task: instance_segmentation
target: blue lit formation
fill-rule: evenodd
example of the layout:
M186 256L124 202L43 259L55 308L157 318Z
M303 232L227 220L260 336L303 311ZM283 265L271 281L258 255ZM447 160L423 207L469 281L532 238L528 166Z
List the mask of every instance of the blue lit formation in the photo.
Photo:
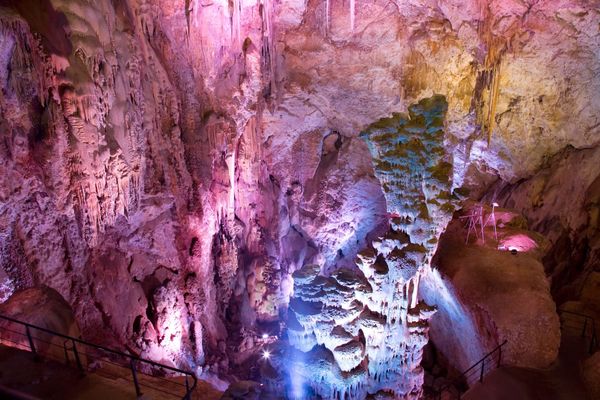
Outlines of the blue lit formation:
M408 116L397 114L373 124L361 135L369 145L376 174L384 191L391 223L388 232L359 253L355 269L341 269L326 277L320 275L320 266L306 265L294 274L294 296L291 301L287 335L293 348L287 361L290 381L290 397L301 398L317 395L325 398L360 399L369 394L393 398L418 399L421 393L423 374L421 367L422 349L428 341L428 320L435 311L418 298L419 282L430 273L430 264L439 236L451 217L456 199L451 192L452 165L448 163L443 143L443 123L447 107L444 96L435 96L410 107Z

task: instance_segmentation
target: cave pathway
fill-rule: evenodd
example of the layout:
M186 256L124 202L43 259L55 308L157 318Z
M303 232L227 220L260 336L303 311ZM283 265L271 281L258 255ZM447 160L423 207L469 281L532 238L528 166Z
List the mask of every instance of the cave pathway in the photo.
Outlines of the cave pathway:
M586 342L581 338L569 335L562 335L559 356L556 362L548 370L511 367L502 367L488 374L483 383L472 387L464 396L463 400L595 400L589 398L586 393L585 388L580 376L581 362L588 356Z
M95 371L82 376L78 370L48 358L42 358L36 361L30 352L0 345L0 399L67 400L83 399L88 400L131 400L137 398L131 382L131 373L127 368L103 363L102 367ZM179 393L178 387L166 380L142 374L138 374L143 394L139 400L177 399L174 393ZM192 400L218 400L222 394L207 383L199 380L198 385L192 396Z

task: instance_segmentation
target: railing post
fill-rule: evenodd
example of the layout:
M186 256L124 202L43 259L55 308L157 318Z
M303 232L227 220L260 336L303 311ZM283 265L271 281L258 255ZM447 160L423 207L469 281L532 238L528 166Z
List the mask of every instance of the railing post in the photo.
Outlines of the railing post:
M130 359L130 367L132 374L134 384L136 392L136 396L139 398L142 394L137 377L137 372L136 374L134 359Z
M29 325L25 325L26 331L26 333L31 351L36 357L37 353L30 330Z
M66 364L69 365L70 365L70 359L68 354L67 345L68 340L65 340L63 343L64 354L65 356Z
M485 356L482 360L482 365L481 369L479 382L481 383L483 380L484 375L485 361Z
M185 375L185 384L186 392L184 397L183 400L191 400L190 391L188 381L188 377L189 376Z
M72 344L72 348L77 366L79 370L83 373L84 373L84 369L82 364L80 358L76 345L76 342L73 340L71 340Z
M500 347L498 349L498 355L497 368L499 368L501 364L502 350L502 345L500 345Z

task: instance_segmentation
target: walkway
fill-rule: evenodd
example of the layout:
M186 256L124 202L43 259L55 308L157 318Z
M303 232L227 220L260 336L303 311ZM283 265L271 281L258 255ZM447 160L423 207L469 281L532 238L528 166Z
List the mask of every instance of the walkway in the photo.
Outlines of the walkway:
M34 399L49 399L72 400L76 399L97 400L129 400L136 399L135 390L131 382L131 373L129 369L104 362L102 367L92 373L82 376L78 370L56 361L44 359L35 362L31 353L10 347L0 346L0 398L21 398L7 396L6 389L14 389L29 395ZM176 393L181 393L181 387L174 382L177 378L165 379L139 374L139 379L143 394L141 399L148 400L177 399ZM217 400L222 395L206 382L198 381L198 386L193 396L193 400Z
M583 340L575 336L563 335L558 360L549 370L541 370L511 367L502 367L488 374L483 383L474 386L464 395L463 399L468 400L596 400L588 398L579 374L580 362L587 357L587 348Z

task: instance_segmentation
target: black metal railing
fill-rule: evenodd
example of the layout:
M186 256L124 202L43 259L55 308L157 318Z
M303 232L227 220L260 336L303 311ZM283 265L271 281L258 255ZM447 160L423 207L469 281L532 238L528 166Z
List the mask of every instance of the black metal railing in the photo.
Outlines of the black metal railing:
M35 357L43 357L63 360L58 354L64 355L64 359L70 366L72 357L76 367L83 374L89 371L90 361L96 361L105 362L121 368L128 368L131 373L131 381L138 397L142 395L142 387L146 387L152 391L186 400L190 400L197 384L197 379L194 373L165 365L80 339L63 334L0 314L0 319L7 321L16 326L0 326L0 343L10 343L10 346L33 353ZM150 382L140 381L137 373L143 373L142 368L146 371L159 372L164 376L175 374L186 377L183 383L152 374L153 379L160 379L166 383L158 387ZM178 390L184 391L183 395L166 390L172 387L182 387ZM18 341L19 336L23 341ZM54 354L50 349L55 349ZM26 339L26 344L22 343Z
M560 309L559 312L563 334L567 334L580 335L584 340L589 340L588 349L589 355L600 349L600 345L596 328L595 320L591 316L581 313Z
M473 384L477 382L483 382L484 377L491 371L501 366L503 348L507 343L507 339L462 373L455 379L435 390L434 389L433 400L445 400L460 399L465 391Z

